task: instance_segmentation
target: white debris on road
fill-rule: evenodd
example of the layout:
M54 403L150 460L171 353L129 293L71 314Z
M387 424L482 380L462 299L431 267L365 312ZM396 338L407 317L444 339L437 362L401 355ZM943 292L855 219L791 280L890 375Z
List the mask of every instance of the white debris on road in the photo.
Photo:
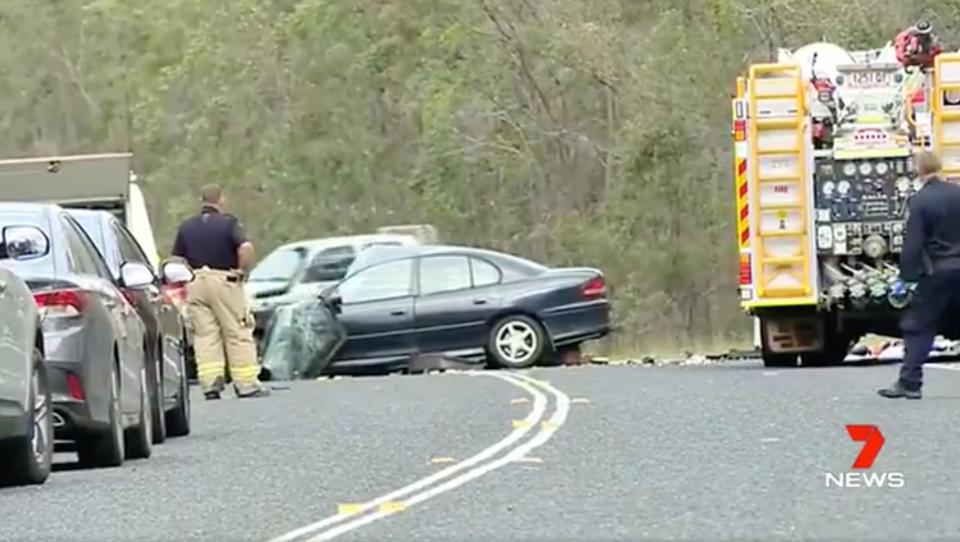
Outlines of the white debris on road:
M898 339L891 339L873 345L863 344L858 345L848 354L846 361L851 362L874 361L899 361L903 359L903 341ZM941 337L936 338L930 357L953 357L960 354L960 341L951 341Z
M589 358L589 363L599 365L637 365L654 367L671 366L706 366L745 360L759 359L761 353L754 351L732 351L726 354L705 355L689 353L679 356L658 358L651 356L641 356L633 358L619 358L595 357ZM903 340L870 336L853 348L845 359L846 362L867 362L900 361L903 356ZM931 353L931 358L947 358L960 357L960 342L937 337Z

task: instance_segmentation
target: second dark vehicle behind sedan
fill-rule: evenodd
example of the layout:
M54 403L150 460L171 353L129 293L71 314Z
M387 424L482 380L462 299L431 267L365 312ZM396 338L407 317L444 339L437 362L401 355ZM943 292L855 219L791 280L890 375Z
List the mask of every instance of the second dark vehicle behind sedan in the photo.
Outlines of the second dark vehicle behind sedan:
M162 266L161 277L157 277L148 258L134 237L114 215L105 211L71 209L67 212L80 223L104 258L115 280L121 280L121 268L124 262L135 262L149 269L153 275L151 283L141 288L121 289L145 324L147 336L147 373L151 394L150 401L152 412L154 444L163 442L168 435L175 437L188 435L190 431L190 407L188 378L186 369L185 354L189 346L185 323L176 307L165 299L161 291L164 285L176 282L186 282L192 279L192 272L186 265L176 262L168 262Z
M120 282L116 281L88 236L70 215L59 206L46 204L0 203L0 229L16 227L18 232L32 232L37 244L46 244L50 248L45 255L27 260L9 260L4 263L22 277L30 289L40 311L46 367L53 398L54 433L57 439L74 441L82 465L117 466L126 458L149 458L152 448L151 421L145 364L146 336L142 321L120 290L120 286L135 289L150 285L150 270L135 262L124 262Z
M606 335L610 329L610 310L603 273L594 268L549 268L525 259L494 251L452 246L417 246L409 247L374 247L358 256L345 279L325 292L323 310L342 327L341 345L333 351L326 373L385 371L408 368L413 357L426 354L472 361L489 361L491 365L509 368L527 368L560 350Z

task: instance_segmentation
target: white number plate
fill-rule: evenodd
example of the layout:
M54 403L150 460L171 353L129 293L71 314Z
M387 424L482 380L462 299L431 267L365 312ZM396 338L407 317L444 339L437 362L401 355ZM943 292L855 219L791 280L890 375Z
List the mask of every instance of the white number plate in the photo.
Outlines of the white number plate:
M855 71L848 74L848 83L851 88L873 88L889 86L892 78L891 72L887 71L868 71Z

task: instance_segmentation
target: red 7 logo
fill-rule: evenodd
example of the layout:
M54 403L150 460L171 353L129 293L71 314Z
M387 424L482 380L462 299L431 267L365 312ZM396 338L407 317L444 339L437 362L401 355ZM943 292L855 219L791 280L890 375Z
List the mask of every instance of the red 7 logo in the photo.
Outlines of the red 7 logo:
M877 426L873 425L846 425L846 429L852 440L865 443L854 462L852 468L857 469L870 469L886 440Z

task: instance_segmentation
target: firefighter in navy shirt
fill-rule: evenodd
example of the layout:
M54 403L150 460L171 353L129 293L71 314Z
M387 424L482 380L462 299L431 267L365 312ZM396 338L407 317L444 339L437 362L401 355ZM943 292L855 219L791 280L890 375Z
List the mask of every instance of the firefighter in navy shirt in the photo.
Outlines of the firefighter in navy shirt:
M194 329L194 339L198 379L207 399L219 399L224 389L224 375L225 363L229 363L231 376L237 396L242 398L267 396L269 392L258 380L260 369L253 335L254 321L248 310L244 290L244 279L252 267L254 258L253 245L247 238L239 221L233 216L223 212L225 200L221 189L215 185L206 185L201 192L202 208L200 213L184 221L179 227L173 249L173 255L185 259L196 271L196 278L187 287L188 314Z

